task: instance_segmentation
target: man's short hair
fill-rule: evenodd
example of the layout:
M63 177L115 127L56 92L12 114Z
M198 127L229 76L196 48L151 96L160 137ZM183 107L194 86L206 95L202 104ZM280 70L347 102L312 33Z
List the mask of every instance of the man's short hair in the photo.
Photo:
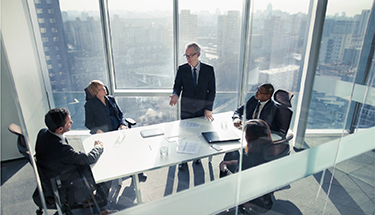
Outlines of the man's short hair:
M192 47L194 47L195 53L199 53L201 50L200 46L196 43L195 42L191 42L193 43L190 43L186 45L186 49L188 49Z
M51 109L45 116L45 123L49 130L53 132L54 132L60 127L64 127L66 122L65 121L66 117L71 114L70 113L69 110L65 108L53 108L55 109Z
M266 92L264 92L268 95L272 96L274 92L274 88L272 84L268 83L264 83L259 87L263 87L264 88Z

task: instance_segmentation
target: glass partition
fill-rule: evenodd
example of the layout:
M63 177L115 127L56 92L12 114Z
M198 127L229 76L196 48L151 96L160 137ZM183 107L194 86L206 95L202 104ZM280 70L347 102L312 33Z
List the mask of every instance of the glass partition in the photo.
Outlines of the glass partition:
M206 1L202 2L178 1L178 47L173 47L173 6L171 1L143 1L133 2L108 0L108 7L111 41L103 42L98 2L76 5L62 0L59 4L52 1L34 1L49 72L49 79L44 81L51 86L56 107L68 107L74 120L73 129L84 129L84 109L85 95L83 90L93 78L108 84L106 64L103 46L113 50L114 85L117 90L134 90L131 96L116 96L117 102L127 117L135 119L139 127L177 120L176 109L169 106L168 97L148 95L146 91L172 89L175 70L173 51L178 50L178 60L180 64L187 62L183 56L186 43L195 41L202 46L201 61L213 65L215 69L217 94L214 105L214 113L234 111L238 105L238 97L250 98L258 89L259 84L266 82L272 83L276 89L285 89L295 94L291 110L295 110L303 70L302 57L306 51L307 35L310 28L309 5L317 7L309 1L284 1L252 1L250 11L242 8L251 1L234 1L228 2ZM113 180L109 206L121 210L119 214L169 212L178 211L182 214L220 214L227 209L236 214L242 214L237 206L264 195L275 191L273 198L279 205L272 209L275 213L299 214L332 212L341 214L345 209L336 205L335 200L341 196L329 196L335 181L341 174L356 169L350 165L364 158L370 167L373 158L371 140L374 124L369 118L374 117L374 63L370 67L366 84L356 84L355 79L360 71L359 65L363 57L362 52L371 11L371 0L344 4L331 0L328 4L318 62L310 106L308 119L303 119L310 130L303 141L309 147L301 152L291 149L288 156L243 170L230 176L220 178L219 163L223 160L225 149L203 165L193 166L192 171L182 172L174 166L166 167L161 171L152 168L144 170L149 174L148 182L140 183L131 176ZM355 133L347 135L345 131L348 117L355 116L350 110L352 100L360 103ZM246 14L251 18L248 41L244 40L243 18ZM242 70L241 59L241 47L247 49L246 68ZM141 192L144 204L137 204L136 193ZM243 139L237 149L241 152L246 143ZM141 165L134 153L133 166ZM155 189L163 194L153 197ZM74 137L83 149L80 137ZM279 207L289 208L289 212L281 211ZM359 139L358 148L352 143ZM239 85L243 85L243 92L239 92ZM239 162L239 169L246 164ZM247 78L240 80L244 72ZM136 176L142 170L133 171ZM365 178L371 183L371 175ZM147 90L138 94L137 90ZM151 143L147 151L152 149ZM125 186L120 188L117 183Z

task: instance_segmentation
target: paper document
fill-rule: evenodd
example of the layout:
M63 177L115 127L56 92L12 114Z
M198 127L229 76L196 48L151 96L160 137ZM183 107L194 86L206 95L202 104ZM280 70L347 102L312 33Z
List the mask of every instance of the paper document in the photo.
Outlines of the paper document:
M177 143L177 146L176 151L179 153L194 154L198 154L198 153L200 149L201 142L200 141L185 139L179 139Z
M180 120L180 127L196 128L200 128L201 124L187 121L182 120L181 122Z

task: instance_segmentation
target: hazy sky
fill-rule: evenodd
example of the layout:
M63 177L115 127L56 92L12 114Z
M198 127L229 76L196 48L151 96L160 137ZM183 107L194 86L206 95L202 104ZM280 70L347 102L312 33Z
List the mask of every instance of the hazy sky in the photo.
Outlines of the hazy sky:
M179 0L179 9L189 9L193 12L203 10L208 10L213 13L217 8L221 11L232 10L239 10L243 4L243 0ZM172 10L173 0L108 0L110 9L115 8L118 10L151 11L155 9L162 10ZM347 16L352 16L356 14L360 14L363 9L370 9L373 3L373 0L358 0L354 1L346 0L347 1L339 0L328 0L327 15L333 15L337 12L340 16L343 11L345 11ZM292 14L299 12L307 13L308 10L309 0L255 0L254 5L255 11L260 10L265 10L268 4L271 3L273 7L273 10L281 10ZM60 6L63 11L70 10L87 11L94 10L98 10L98 0L60 0ZM200 8L196 10L193 8Z

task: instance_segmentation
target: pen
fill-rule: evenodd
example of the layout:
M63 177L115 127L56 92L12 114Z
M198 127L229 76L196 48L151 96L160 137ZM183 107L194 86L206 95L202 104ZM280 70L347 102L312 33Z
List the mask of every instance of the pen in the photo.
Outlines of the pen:
M149 146L149 147L152 152L152 149L150 145Z

